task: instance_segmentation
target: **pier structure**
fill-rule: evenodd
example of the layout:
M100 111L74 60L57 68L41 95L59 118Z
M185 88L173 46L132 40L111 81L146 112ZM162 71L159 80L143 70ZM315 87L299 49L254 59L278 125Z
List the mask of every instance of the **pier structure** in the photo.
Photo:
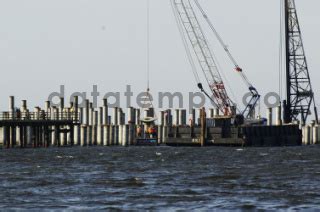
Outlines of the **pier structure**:
M85 146L128 146L135 145L136 139L148 137L148 132L140 118L141 114L148 116L154 116L155 112L153 108L147 110L131 107L125 109L117 107L109 109L107 99L103 99L100 106L93 108L93 104L88 100L84 100L84 107L79 107L79 98L75 95L67 107L62 97L58 106L53 106L46 100L44 108L34 107L31 111L27 106L27 100L22 100L19 109L15 104L15 99L12 95L9 99L9 110L0 114L0 144L4 148L50 147ZM253 146L303 145L320 144L320 129L316 122L303 126L298 123L285 124L282 120L281 107L276 108L268 108L266 114L267 119L254 120L250 123L245 123L240 126L233 126L232 119L220 114L217 108L199 109L192 109L189 114L185 109L167 109L157 112L157 145L186 146L228 145L235 146L240 146L244 145Z
M15 100L13 96L9 96L9 110L0 114L0 142L4 148L25 147L48 147L52 145L59 146L74 145L74 127L79 124L78 114L74 112L70 112L69 110L62 110L61 108L51 107L49 102L46 102L44 109L35 106L32 112L27 106L27 101L23 100L20 108L15 107ZM61 99L61 105L63 105L63 99Z

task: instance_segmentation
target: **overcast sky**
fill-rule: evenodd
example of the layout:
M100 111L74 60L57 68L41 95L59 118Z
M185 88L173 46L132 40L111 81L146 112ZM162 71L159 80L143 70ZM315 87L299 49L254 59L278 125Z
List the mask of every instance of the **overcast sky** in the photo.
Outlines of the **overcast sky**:
M2 74L0 80L0 107L3 111L7 109L9 95L15 95L20 106L20 99L28 99L31 106L42 105L52 91L59 91L59 85L66 85L66 97L75 91L88 92L89 96L93 85L97 84L102 96L105 92L115 91L124 92L127 84L131 84L135 93L146 89L146 0L0 0L0 69ZM199 0L207 11L210 18L236 58L243 68L252 82L262 94L271 91L278 91L277 80L278 74L279 24L280 0ZM151 88L152 92L167 91L171 92L180 91L186 93L190 91L198 91L191 71L171 9L169 0L151 0L151 27L150 31L151 43ZM304 42L314 89L320 103L319 67L320 41L320 16L319 12L320 0L297 0L297 4ZM228 81L239 101L246 89L240 78L233 70L224 53L211 32L207 31L210 42L229 80Z

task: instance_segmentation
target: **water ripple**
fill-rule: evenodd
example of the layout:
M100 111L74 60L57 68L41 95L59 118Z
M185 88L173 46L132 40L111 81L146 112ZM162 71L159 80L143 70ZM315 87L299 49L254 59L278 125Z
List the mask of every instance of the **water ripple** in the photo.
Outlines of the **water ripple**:
M206 148L132 147L128 148L112 147L75 148L27 149L0 150L1 165L0 180L0 210L19 210L23 209L32 210L163 210L210 210L214 209L233 210L296 210L319 209L320 195L320 147L261 148Z

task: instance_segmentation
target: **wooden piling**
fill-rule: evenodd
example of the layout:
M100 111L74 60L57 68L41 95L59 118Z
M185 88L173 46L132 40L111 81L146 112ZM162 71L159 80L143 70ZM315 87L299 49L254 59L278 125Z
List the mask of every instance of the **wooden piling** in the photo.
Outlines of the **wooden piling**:
M311 128L308 124L308 126L305 126L304 129L304 141L305 145L310 145L311 143Z
M115 126L114 127L114 134L113 145L119 145L119 125Z
M108 109L108 104L107 99L103 99L103 105L102 118L101 116L102 120L102 124L104 125L108 125L109 124L108 117L109 116Z
M88 125L90 126L87 126L87 137L86 142L87 140L87 145L90 146L92 145L92 126Z
M73 109L74 115L74 120L78 120L80 119L79 114L79 109L78 96L74 96L73 108L75 109Z
M140 117L141 113L140 115L140 109L138 108L136 109L135 110L135 123L136 125L140 125L141 124L140 121Z
M208 117L210 118L214 118L214 108L209 108L209 113Z
M104 128L103 129L103 138L102 136L103 141L103 145L106 146L110 145L110 126L108 125L104 125L100 127Z
M97 130L97 125L93 125L92 128L92 145L96 146L98 144L97 141L97 134L98 128Z
M60 133L61 135L61 130L59 125L56 125L56 129L57 141L57 147L60 147L61 145L61 140Z
M73 146L74 144L74 126L72 125L70 125L69 128L70 131L69 132L70 146Z
M205 146L206 140L206 113L205 108L202 108L200 112L201 112L200 115L201 129L200 142L202 147Z
M113 144L114 146L114 140L115 134L114 136L115 130L115 129L114 125L109 125L109 140L108 145L112 146Z
M33 127L31 128L32 132L32 147L35 148L37 147L37 132L36 127Z
M122 138L120 144L120 145L125 146L127 146L127 137L128 139L127 134L128 131L127 130L127 125L123 125L119 126L123 129L121 131L122 135L120 135Z
M16 127L12 126L10 128L10 148L14 148L16 143Z
M48 148L50 145L50 134L49 127L48 126L44 126L44 147Z
M23 131L22 141L23 143L23 148L26 148L28 145L28 127L26 126L24 126L22 127Z
M87 144L87 126L85 125L81 125L80 130L80 136L81 134L80 139L80 145L82 146L86 146Z
M123 113L122 108L118 108L118 111L117 120L118 118L117 123L119 125L123 125L122 121L123 119L122 120Z
M72 128L74 128L74 138L73 141L74 139L74 144L79 146L80 144L80 129L79 125L76 125Z
M128 140L128 145L133 145L134 143L135 138L135 134L136 130L135 129L135 125L131 123L130 125L129 123L129 127Z
M114 125L118 125L119 124L118 121L118 107L114 107L113 109L112 124Z
M177 126L179 126L180 125L179 120L180 115L180 111L181 110L177 109L175 111L175 121L174 125Z
M158 144L162 144L163 142L163 127L164 126L160 125L159 124L157 132L158 140Z
M102 125L98 125L97 128L97 143L99 146L103 146L104 144L104 126Z
M63 131L60 133L61 146L67 146L67 131L66 133L67 127L65 127L61 130Z
M26 129L27 133L26 131L27 135L27 140L26 138L27 142L28 147L29 146L33 146L33 134L32 136L33 130L31 126L27 126Z
M98 124L100 127L99 122L99 115L98 111L94 111L93 114L93 122L92 126L93 124L92 128L93 126L92 131L93 129L92 136L93 136L92 139L93 145L98 145Z
M90 108L90 103L88 99L85 101L84 117L84 124L88 126L89 124L89 113L90 109L89 106Z
M187 113L185 109L181 109L179 113L179 123L181 126L185 126L186 124L186 119Z
M10 146L8 136L9 138L8 132L8 128L7 126L3 126L2 130L3 136L2 134L3 140L3 146L7 148L11 147Z
M122 145L123 141L123 125L119 125L119 126L118 130L119 128L118 133L118 145Z

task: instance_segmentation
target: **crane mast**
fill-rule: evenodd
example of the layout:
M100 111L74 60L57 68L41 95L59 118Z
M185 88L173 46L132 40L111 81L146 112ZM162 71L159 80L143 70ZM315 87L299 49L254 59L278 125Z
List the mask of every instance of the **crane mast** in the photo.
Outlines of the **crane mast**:
M287 98L284 102L284 120L287 124L294 120L298 120L300 117L303 124L306 123L313 102L316 119L317 123L318 121L317 110L315 105L314 98L314 94L312 89L310 77L304 48L302 39L301 32L296 9L295 0L284 0L284 9L285 11L284 16L285 36L284 34L285 42L286 74L286 92Z
M229 97L225 88L222 78L220 74L212 53L209 47L208 42L206 38L192 6L190 0L172 0L175 11L178 15L180 22L184 29L186 36L189 40L197 59L202 70L204 74L209 87L213 95L210 98L218 109L223 112L224 115L235 115L233 110L230 109L235 105ZM208 97L208 94L204 90L201 83L199 83L198 86Z

